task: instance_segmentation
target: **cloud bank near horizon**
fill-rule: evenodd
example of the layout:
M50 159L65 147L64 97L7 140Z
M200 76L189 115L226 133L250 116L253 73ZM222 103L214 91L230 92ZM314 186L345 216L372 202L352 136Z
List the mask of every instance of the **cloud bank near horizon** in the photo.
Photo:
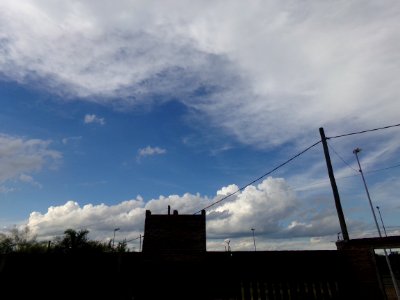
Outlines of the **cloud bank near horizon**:
M260 245L271 248L279 244L284 247L282 241L286 239L289 244L297 245L290 239L297 238L302 239L303 247L316 247L317 241L321 240L320 248L326 248L325 239L331 239L338 231L338 222L335 213L332 209L316 210L306 212L306 207L299 202L295 194L288 186L284 179L269 177L257 185L252 185L223 202L207 211L207 234L209 250L221 248L221 241L227 238L236 241L236 249L247 249L249 234L251 228L256 228ZM26 224L30 229L42 239L62 235L63 231L68 228L81 229L86 228L90 230L92 238L103 240L110 238L110 232L116 227L121 228L118 234L120 238L133 239L143 233L144 227L145 211L150 210L154 213L165 213L168 205L178 210L180 214L190 214L237 190L237 185L230 185L220 189L214 197L210 198L197 194L171 195L167 197L161 196L157 199L146 201L139 196L135 199L124 201L115 205L98 204L100 205L87 204L82 206L73 201L69 201L63 205L49 207L46 213L32 212ZM275 240L274 245L262 242L266 240ZM304 239L309 240L308 244Z
M400 78L397 73L400 66L398 55L400 51L399 26L400 4L396 1L315 2L311 3L260 1L251 2L195 1L186 4L180 1L166 1L161 5L151 2L136 2L120 1L111 5L106 1L87 2L79 1L38 1L22 2L7 0L0 3L0 74L4 78L26 84L34 82L66 98L79 98L84 101L106 104L119 109L128 109L137 105L177 99L203 117L207 123L228 133L241 142L259 147L269 147L308 136L320 126L330 126L332 133L343 131L344 126L364 129L397 122Z

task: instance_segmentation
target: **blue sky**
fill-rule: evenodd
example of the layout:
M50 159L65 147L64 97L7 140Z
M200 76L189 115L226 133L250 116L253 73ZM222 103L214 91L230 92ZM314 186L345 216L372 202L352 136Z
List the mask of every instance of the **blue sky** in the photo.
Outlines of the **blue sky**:
M399 123L399 21L400 5L395 1L358 1L333 3L256 1L251 3L218 1L164 2L117 1L111 6L105 1L37 1L1 1L0 10L0 221L4 231L15 225L27 225L42 239L61 234L65 228L89 228L93 238L109 239L114 227L120 227L119 238L131 239L143 232L144 212L147 208L161 214L169 204L183 213L193 213L252 181L320 139L318 129L322 125L330 136ZM293 162L208 211L208 249L222 249L225 238L232 239L231 249L252 250L251 228L256 228L260 249L332 249L339 229L321 146L317 145ZM352 151L355 147L364 148L360 156L374 202L380 206L388 227L395 233L400 207L398 200L400 130L396 127L389 129L329 141L333 162L351 237L374 235L373 221Z

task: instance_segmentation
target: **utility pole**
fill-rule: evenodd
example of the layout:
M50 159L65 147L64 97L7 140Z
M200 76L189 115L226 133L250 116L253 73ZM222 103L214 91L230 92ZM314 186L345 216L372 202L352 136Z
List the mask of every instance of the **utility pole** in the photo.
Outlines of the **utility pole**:
M358 156L358 153L362 150L359 148L352 150L356 157L359 168L359 171L362 177L362 178L367 195L372 213L374 218L375 224L377 228L380 239L382 236L377 220L375 212L373 208L371 199L364 176ZM384 247L383 251L384 250L385 257L391 277L397 298L398 299L400 300L400 291L394 274L392 268L386 249Z
M344 240L347 241L349 240L349 236L342 208L339 194L334 175L331 161L328 147L327 143L327 139L324 132L324 129L321 127L319 130L324 151L325 158L327 166L328 172L334 197L337 212L341 229L342 235Z

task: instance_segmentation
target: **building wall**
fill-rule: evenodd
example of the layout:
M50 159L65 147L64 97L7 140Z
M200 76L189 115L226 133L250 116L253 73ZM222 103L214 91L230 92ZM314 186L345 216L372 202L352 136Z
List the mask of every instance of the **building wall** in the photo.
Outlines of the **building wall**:
M143 253L200 253L206 251L206 223L205 214L204 210L201 215L180 215L175 210L173 214L163 215L153 215L150 211L146 211L145 228L143 244Z

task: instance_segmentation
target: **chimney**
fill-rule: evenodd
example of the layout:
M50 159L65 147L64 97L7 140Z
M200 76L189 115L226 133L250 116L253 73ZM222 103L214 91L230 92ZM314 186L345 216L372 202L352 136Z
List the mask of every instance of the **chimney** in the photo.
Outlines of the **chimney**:
M168 215L170 215L170 209L171 209L169 204L168 207Z

